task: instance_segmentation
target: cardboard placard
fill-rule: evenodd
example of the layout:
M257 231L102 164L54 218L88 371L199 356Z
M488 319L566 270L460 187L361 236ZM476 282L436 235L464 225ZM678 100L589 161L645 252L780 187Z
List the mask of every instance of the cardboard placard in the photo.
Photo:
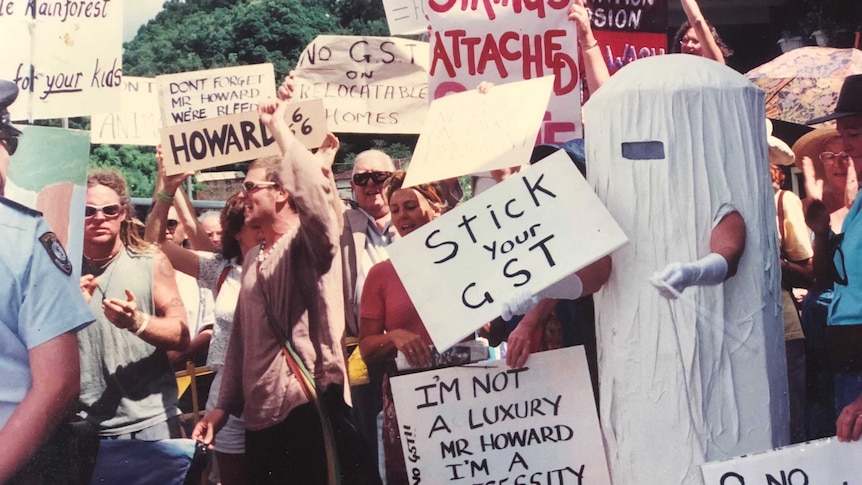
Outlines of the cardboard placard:
M21 94L10 109L12 120L44 119L89 115L95 112L108 112L119 100L122 66L123 0L44 1L0 1L0 44L5 46L0 61L0 79L10 80L18 85Z
M474 90L455 94L433 101L415 149L404 185L408 186L435 181L488 170L518 166L528 162L547 106L553 83L553 77L548 77L512 83L493 87L486 95Z
M398 38L320 35L306 47L294 72L297 99L323 98L328 126L335 133L419 133L428 108L428 43Z
M258 64L164 75L155 77L159 87L160 108L162 115L162 126L167 127L177 124L194 122L256 110L261 100L268 99L275 99L276 89L273 64Z
M423 33L427 28L428 22L425 16L422 0L383 0L384 8L390 35L413 35Z
M155 146L160 143L159 131L161 124L157 83L154 79L148 78L125 76L122 81L122 91L119 105L111 112L95 113L91 116L91 128L90 133L91 143L119 144Z
M833 437L785 447L772 451L743 456L725 461L708 463L701 466L705 485L793 485L816 484L855 485L862 482L862 462L858 459L862 452L862 442L842 443Z
M233 163L249 161L257 158L281 154L279 147L260 119L257 111L253 111L191 123L186 123L165 127L160 130L162 147L165 160L165 172L169 175L205 169ZM317 148L323 141L327 132L322 101L318 99L302 102L290 103L286 113L288 123L295 136L308 148Z
M570 347L531 355L525 368L509 369L502 360L441 369L393 377L390 381L398 419L409 483L498 484L569 484L602 485L610 483L585 355L583 347Z
M545 159L498 184L388 246L387 251L400 278L438 350L443 351L501 313L503 303L520 291L527 290L534 294L615 250L628 240L565 152L557 151Z
M547 0L532 2L461 2L450 0L423 0L432 28L429 90L433 99L475 88L482 80L500 84L552 75L555 79L553 95L547 107L536 143L560 144L582 135L580 108L580 81L577 54L576 24L566 19L570 0Z
M667 43L667 0L645 0L641 2L632 2L625 4L607 0L590 0L586 7L589 14L594 35L611 74L627 64L641 58L665 54Z

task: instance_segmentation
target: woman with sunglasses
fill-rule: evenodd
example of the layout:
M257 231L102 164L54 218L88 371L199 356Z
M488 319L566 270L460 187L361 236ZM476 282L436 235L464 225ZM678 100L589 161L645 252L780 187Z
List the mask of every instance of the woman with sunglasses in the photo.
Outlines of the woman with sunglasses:
M244 224L245 206L239 194L235 194L226 201L220 220L223 230L221 237L222 251L218 253L203 251L193 251L174 244L165 244L165 229L169 223L168 214L172 206L174 194L183 193L178 190L189 174L165 176L162 169L163 159L159 157L160 190L155 195L152 210L148 218L146 231L147 237L161 243L161 247L175 269L197 279L201 287L209 289L215 296L215 324L209 346L206 363L215 373L206 406L207 412L212 411L215 407L221 385L222 370L240 287L243 255L260 243L259 231ZM229 485L244 484L246 477L244 423L241 417L230 416L226 425L220 431L214 446L221 484ZM257 189L243 186L243 191ZM205 345L201 340L196 345Z
M157 440L181 437L175 377L166 352L185 350L189 342L185 311L181 305L172 267L163 253L139 237L132 215L133 211L125 180L116 172L102 170L90 173L87 181L81 289L97 322L78 333L81 362L81 385L80 400L87 419L98 425L100 436L126 439Z
M386 469L386 483L394 484L409 483L403 457L395 411L388 377L395 369L394 359L398 353L406 359L411 368L429 367L432 362L432 341L391 262L387 260L373 266L365 281L360 309L359 346L362 357L371 369L383 369L385 373L383 388L383 445ZM444 204L442 198L431 184L424 184L402 189L405 171L398 171L390 177L383 189L390 210L392 223L402 238L436 218L443 212Z

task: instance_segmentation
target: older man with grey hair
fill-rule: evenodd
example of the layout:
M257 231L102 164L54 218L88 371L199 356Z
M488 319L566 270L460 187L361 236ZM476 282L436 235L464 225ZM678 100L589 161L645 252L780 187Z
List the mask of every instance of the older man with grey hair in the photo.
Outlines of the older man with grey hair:
M356 155L351 182L357 207L346 209L343 214L344 224L340 240L343 271L343 287L347 351L351 354L349 368L354 369L359 361L359 351L356 345L359 332L359 305L366 275L374 264L388 259L386 246L399 237L391 223L389 208L382 192L383 183L395 170L394 163L388 155L378 150L367 150ZM358 430L371 448L376 448L377 438L376 418L382 407L381 376L371 371L367 380L357 380L352 376L351 386L354 420Z

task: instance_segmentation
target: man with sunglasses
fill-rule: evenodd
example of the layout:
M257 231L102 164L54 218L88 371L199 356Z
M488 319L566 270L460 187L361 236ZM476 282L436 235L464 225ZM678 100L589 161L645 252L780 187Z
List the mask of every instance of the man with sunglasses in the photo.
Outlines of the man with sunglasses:
M86 419L98 426L101 438L152 441L180 437L181 433L174 371L169 362L167 351L184 351L189 344L187 317L176 283L174 270L164 253L141 238L133 216L127 184L117 171L95 170L88 173L84 227L83 258L80 287L98 321L80 333L81 381L80 403Z
M263 103L258 107L261 118L285 155L256 160L249 168L242 189L246 225L260 227L264 242L245 256L241 288L223 371L223 378L217 406L197 424L192 436L211 446L215 435L225 424L229 414L245 416L248 483L262 484L293 483L298 485L332 483L326 479L338 468L325 451L336 452L344 484L375 483L364 475L369 460L359 459L362 452L345 403L346 372L343 353L344 319L340 298L340 269L337 262L339 223L332 199L336 189L324 174L328 169L293 136L285 121L286 103Z
M59 439L50 436L77 399L80 371L76 332L91 323L94 319L80 295L70 262L61 244L38 212L22 206L3 197L10 156L15 150L20 132L10 122L8 107L17 98L18 90L16 84L0 80L0 234L0 265L4 270L0 285L0 373L4 383L0 392L0 442L3 450L0 454L0 483L55 483L61 479L72 479L68 470L57 470L45 466L46 460L70 451L58 449Z
M365 278L373 265L389 258L385 247L398 238L397 230L392 226L388 205L382 194L383 184L395 170L394 164L388 155L378 150L368 150L356 155L351 183L357 208L349 208L344 210L344 226L340 238L342 265L344 308L346 323L346 351L350 357L351 369L363 366L357 347L359 331L359 305ZM351 382L354 420L360 433L372 450L377 450L377 415L382 409L381 376L370 372L368 381Z
M862 269L862 219L860 213L862 207L858 196L844 219L841 238L834 243L835 251L825 250L829 246L828 215L815 218L812 209L822 208L822 204L813 204L806 216L815 233L814 247L815 269L829 267L830 258L833 264L835 281L833 299L829 309L825 340L835 374L835 399L836 409L842 409L836 423L836 436L841 441L858 440L862 434ZM839 157L848 156L858 163L862 160L862 75L852 75L845 79L838 97L834 114L810 120L807 124L816 124L835 119L837 129L843 143L843 153L838 153Z

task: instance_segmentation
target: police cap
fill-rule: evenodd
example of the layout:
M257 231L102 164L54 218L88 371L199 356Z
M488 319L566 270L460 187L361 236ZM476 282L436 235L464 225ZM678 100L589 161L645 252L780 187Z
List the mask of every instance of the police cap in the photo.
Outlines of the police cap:
M4 131L13 136L17 136L21 134L21 131L19 130L10 123L10 114L7 108L16 100L18 93L18 88L16 84L12 82L4 80L0 80L0 131Z

